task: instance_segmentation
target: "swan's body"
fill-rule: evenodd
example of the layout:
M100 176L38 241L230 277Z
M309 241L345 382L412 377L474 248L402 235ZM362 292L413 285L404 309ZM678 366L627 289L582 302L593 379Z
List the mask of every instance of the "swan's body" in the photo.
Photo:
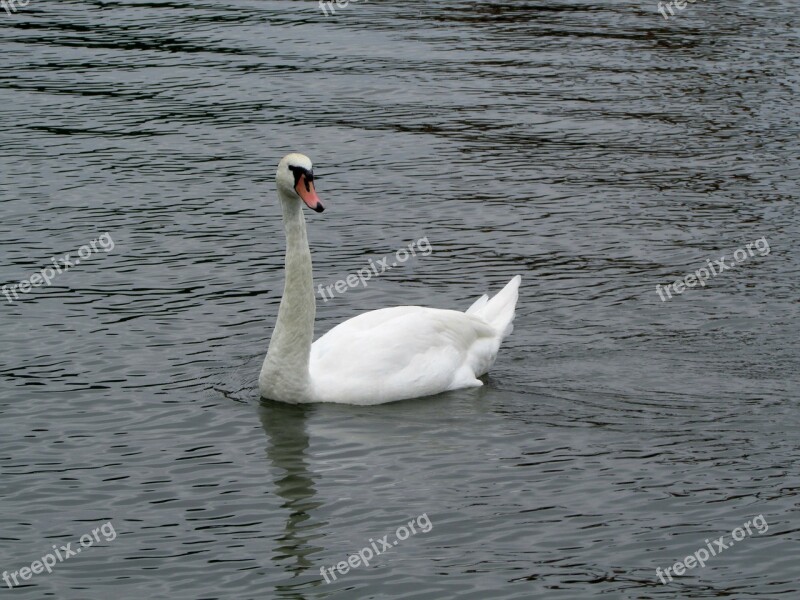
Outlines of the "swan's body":
M287 238L285 287L275 328L259 379L259 387L263 397L291 403L326 402L367 405L429 395L461 388L482 386L479 378L494 364L501 341L511 332L520 279L517 275L493 298L481 297L466 312L411 306L401 306L370 311L350 319L335 327L312 344L315 308L311 262L301 200L314 210L323 211L314 189L311 162L304 155L290 154L281 161L276 176Z

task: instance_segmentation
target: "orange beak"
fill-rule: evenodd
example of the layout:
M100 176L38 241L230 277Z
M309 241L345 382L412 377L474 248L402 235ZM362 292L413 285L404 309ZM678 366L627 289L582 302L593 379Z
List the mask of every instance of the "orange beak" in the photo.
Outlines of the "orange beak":
M323 212L324 208L321 201L317 195L314 187L313 180L309 180L305 174L301 174L299 177L295 186L295 190L308 207L317 212Z

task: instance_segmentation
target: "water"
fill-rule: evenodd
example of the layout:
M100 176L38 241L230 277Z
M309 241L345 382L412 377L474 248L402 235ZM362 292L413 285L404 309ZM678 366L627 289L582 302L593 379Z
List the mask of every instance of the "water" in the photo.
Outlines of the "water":
M106 233L115 243L10 304L1 295L0 366L0 570L14 572L110 520L116 533L6 593L21 599L285 599L796 598L798 541L798 226L798 6L789 1L690 4L667 22L654 3L408 1L353 3L326 18L315 2L100 2L33 0L13 16L0 10L1 283L13 284ZM282 291L283 238L272 178L278 159L294 149L313 157L325 214L307 213L317 283L328 284L425 236L434 250L318 307L318 334L362 311L394 304L463 308L519 273L524 277L515 326L485 387L381 406L289 406L259 401L256 380ZM656 290L763 237L771 249L662 303ZM424 513L432 525L328 584L320 573ZM760 514L768 525L664 586L655 575Z

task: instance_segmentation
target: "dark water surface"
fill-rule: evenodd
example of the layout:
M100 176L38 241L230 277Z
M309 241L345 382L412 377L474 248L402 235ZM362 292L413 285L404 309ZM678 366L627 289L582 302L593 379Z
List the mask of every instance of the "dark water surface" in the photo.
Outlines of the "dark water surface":
M1 284L13 285L107 232L114 244L10 303L0 295L0 571L14 572L110 520L116 534L10 590L1 582L2 598L89 600L310 599L797 598L800 539L799 277L800 65L797 0L693 3L666 22L654 2L355 2L326 18L316 2L236 1L34 0L11 16L0 8ZM282 292L283 234L272 176L279 158L293 149L312 156L326 213L307 215L317 283L330 284L423 236L434 250L318 307L318 334L359 312L397 303L462 309L519 273L524 277L515 326L485 387L383 406L291 406L259 401L256 380ZM433 525L327 585L320 573L423 513ZM770 249L662 303L656 290L763 237ZM665 586L655 575L760 514L767 525Z

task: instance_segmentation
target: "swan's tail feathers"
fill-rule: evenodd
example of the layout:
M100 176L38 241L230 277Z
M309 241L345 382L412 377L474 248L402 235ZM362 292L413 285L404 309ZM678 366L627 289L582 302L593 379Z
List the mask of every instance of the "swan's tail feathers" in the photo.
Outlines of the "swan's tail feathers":
M521 279L521 275L515 275L503 289L490 299L485 295L480 298L467 310L467 314L473 314L483 319L499 332L502 340L513 331L513 322Z
M466 310L466 314L475 314L479 311L484 307L485 307L489 300L488 294L485 294L477 300Z

